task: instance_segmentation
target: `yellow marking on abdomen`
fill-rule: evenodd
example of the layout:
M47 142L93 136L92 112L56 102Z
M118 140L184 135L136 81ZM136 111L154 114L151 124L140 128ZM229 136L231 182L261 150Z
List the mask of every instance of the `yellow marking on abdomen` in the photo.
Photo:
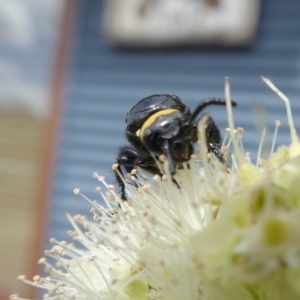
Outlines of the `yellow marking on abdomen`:
M179 110L173 109L164 109L157 112L152 115L146 120L142 126L141 130L140 131L140 137L143 142L143 139L144 131L156 121L156 119L160 117L160 116L167 115L171 114L175 112L179 112Z

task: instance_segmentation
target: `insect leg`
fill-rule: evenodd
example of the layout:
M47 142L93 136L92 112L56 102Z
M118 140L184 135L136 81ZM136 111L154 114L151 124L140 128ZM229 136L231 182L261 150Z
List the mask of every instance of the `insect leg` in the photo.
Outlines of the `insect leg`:
M210 152L214 154L223 165L229 166L227 162L224 158L223 154L221 151L222 139L221 134L219 129L213 120L211 116L207 115L205 116L208 116L208 120L206 124L205 125L205 129L206 141L208 152Z
M137 149L130 146L125 146L120 148L116 161L118 166L114 172L116 182L117 182L120 188L121 198L122 200L126 201L127 199L125 191L124 176L122 170L122 166L129 174L135 167L139 167L144 170L152 174L157 174L161 175L161 174L153 157L145 155L143 152L139 152Z

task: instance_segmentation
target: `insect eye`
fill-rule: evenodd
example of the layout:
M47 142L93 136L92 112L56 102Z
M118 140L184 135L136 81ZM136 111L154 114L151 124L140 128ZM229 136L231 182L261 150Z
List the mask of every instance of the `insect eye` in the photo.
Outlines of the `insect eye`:
M179 152L184 150L185 148L185 144L179 141L175 141L172 145L172 150L175 152Z

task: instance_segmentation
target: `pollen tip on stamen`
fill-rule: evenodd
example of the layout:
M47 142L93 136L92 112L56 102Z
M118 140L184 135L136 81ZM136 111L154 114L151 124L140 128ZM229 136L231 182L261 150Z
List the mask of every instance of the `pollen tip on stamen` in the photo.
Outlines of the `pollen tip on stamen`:
M156 173L153 177L153 180L156 182L160 182L161 178L162 177L157 174Z
M50 266L46 266L44 270L46 274L47 272L48 274L52 271L52 267Z
M167 158L165 158L167 157L163 154L159 156L159 161L163 163L164 162L165 162Z
M115 186L111 184L110 184L107 186L109 190L114 190L115 188Z
M137 173L137 169L132 169L131 173L129 174L132 175L136 175Z
M17 294L13 294L9 296L9 300L15 300L19 299L19 295Z
M282 126L281 125L281 121L280 120L276 120L275 123L276 127Z
M25 275L21 275L17 277L17 279L22 280L26 280L26 276Z
M228 146L224 146L221 148L221 152L224 154L226 154L228 152L229 148Z
M221 169L223 172L227 172L230 168L230 167L224 164L221 164Z
M244 132L244 129L240 127L238 127L237 130L237 135L240 137L242 137Z
M114 163L112 166L112 170L114 171L118 169L117 168L119 167L119 164L118 163ZM98 174L97 173L97 175L98 175Z
M96 187L96 189L94 189L98 192L100 192L102 190L101 187Z
M74 190L74 194L76 194L76 195L80 193L80 189L79 188L75 188Z
M190 155L190 158L191 160L196 159L196 154L194 153Z
M46 262L46 258L44 257L43 257L38 260L38 264L42 264Z
M50 244L51 243L55 243L56 241L57 240L53 237L49 239Z
M142 188L144 190L148 190L152 188L152 187L150 183L145 184Z
M59 243L62 247L66 247L67 246L67 242L65 241L60 241L60 243Z
M110 212L113 216L114 215L118 212L118 209L116 208L112 208L111 210L110 208Z

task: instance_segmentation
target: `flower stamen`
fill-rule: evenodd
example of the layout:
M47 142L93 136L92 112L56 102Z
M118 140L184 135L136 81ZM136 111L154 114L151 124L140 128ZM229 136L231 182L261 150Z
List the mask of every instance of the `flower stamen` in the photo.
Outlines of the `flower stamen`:
M286 110L290 129L292 143L298 143L299 141L294 124L294 123L291 110L290 103L289 99L268 79L262 76L261 77L262 81L268 85L270 89L274 91L284 102L286 106Z

